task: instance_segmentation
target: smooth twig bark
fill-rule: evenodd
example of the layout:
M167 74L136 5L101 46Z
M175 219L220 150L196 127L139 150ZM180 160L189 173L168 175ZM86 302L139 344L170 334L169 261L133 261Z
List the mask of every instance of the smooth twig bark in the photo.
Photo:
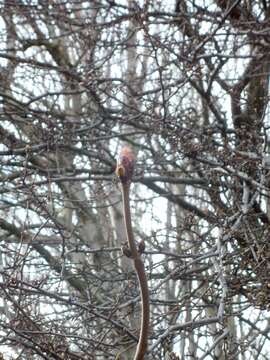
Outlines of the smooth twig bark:
M144 264L141 258L141 251L138 250L135 242L131 219L130 204L130 185L134 167L135 159L131 149L127 148L123 148L120 154L120 159L116 169L116 173L121 182L123 205L124 218L126 231L126 235L129 249L128 248L129 256L133 261L139 284L142 304L141 323L140 336L135 355L134 360L143 360L147 349L150 316L149 293L147 279Z
M129 197L129 193L130 185L128 184L122 183L122 191L123 203L124 217L126 230L126 234L129 247L134 264L135 271L136 271L139 283L142 303L142 310L141 323L140 336L135 355L134 360L142 360L147 350L148 335L149 329L150 312L149 307L149 294L146 274L143 262L141 258L141 255L137 249L134 237L132 226L130 210Z

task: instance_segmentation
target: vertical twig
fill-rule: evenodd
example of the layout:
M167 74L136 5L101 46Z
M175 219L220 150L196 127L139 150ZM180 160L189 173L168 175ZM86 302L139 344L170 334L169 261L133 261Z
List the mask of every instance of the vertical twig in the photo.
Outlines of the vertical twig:
M143 243L139 244L139 251L136 245L133 232L131 219L129 195L132 176L134 168L135 160L134 154L132 152L128 147L124 147L121 151L116 170L116 173L121 182L123 206L124 218L128 245L128 249L125 249L124 254L132 259L139 283L142 304L141 325L139 341L138 343L134 360L142 360L147 350L150 314L149 307L149 294L146 274L143 262L141 258L141 253L144 247Z

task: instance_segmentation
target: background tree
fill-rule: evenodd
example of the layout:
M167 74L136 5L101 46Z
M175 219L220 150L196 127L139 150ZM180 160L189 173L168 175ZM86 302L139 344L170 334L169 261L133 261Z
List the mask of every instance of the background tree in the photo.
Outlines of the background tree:
M125 238L120 192L114 172L118 150L124 144L131 146L138 157L132 187L132 213L136 239L146 243L144 259L150 288L151 326L148 359L267 359L269 343L270 261L269 230L269 121L270 7L266 1L183 0L179 1L126 0L58 1L17 1L5 0L0 3L0 156L0 207L0 294L0 346L4 359L133 359L138 337L140 314L139 290L131 261L121 253Z

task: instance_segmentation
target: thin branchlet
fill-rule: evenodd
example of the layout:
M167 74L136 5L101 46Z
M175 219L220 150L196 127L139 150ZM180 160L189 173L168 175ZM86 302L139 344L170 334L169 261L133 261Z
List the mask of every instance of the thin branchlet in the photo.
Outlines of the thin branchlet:
M121 183L123 204L124 217L127 240L134 266L138 279L140 290L142 304L141 323L140 336L135 355L134 360L143 360L147 349L150 316L149 303L149 293L147 279L144 264L141 258L141 251L137 250L132 227L129 196L130 186L135 163L135 156L129 147L125 147L121 150L117 166L116 173L119 178Z

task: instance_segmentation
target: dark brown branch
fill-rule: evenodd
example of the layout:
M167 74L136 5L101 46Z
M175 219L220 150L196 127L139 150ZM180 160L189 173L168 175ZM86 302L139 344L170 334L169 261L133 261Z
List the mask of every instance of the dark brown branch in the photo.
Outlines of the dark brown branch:
M153 191L166 198L173 203L177 204L179 206L184 209L189 211L201 218L207 219L210 223L214 223L217 221L214 215L208 210L202 210L197 207L189 202L186 201L178 196L173 194L173 193L167 191L161 187L151 182L145 181L144 179L140 182L142 183Z

